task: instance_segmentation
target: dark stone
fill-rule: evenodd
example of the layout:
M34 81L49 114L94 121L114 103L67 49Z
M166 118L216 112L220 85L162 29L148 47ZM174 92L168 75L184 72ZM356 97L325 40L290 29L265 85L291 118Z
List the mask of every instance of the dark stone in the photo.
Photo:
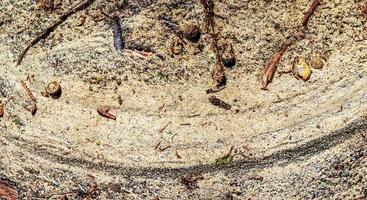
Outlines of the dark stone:
M196 25L189 25L184 28L183 33L184 37L191 42L195 43L198 42L201 36L201 34L200 27Z
M225 67L230 68L234 67L236 64L236 60L233 56L232 58L222 58L222 62Z

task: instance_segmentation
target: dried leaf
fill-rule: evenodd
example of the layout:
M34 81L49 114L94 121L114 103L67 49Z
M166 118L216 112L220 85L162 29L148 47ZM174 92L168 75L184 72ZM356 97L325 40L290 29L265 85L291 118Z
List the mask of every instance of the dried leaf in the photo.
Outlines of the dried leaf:
M234 156L230 154L227 154L221 157L216 159L216 164L221 165L226 165L230 164L230 163L233 159Z
M232 153L234 149L234 145L233 147L232 145L228 153L223 156L219 158L217 158L215 163L219 165L226 165L231 164L229 163L233 160L234 156Z

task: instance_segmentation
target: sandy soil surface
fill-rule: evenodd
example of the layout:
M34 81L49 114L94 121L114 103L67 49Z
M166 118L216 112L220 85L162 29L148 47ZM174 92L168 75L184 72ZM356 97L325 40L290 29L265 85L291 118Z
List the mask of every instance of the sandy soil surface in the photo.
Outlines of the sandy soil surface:
M215 64L215 58L203 27L204 18L202 6L196 1L166 0L128 1L126 6L117 6L124 1L95 1L87 8L71 16L46 38L30 49L19 67L15 62L19 54L34 37L58 19L60 15L76 5L78 1L64 1L52 11L41 9L32 1L2 0L0 6L0 101L6 105L4 115L0 120L0 179L18 190L18 199L84 199L88 198L105 199L361 199L367 198L367 89L367 16L362 13L367 1L337 0L323 1L311 19L304 39L297 41L283 56L273 81L266 91L260 89L259 78L268 60L300 23L311 2L307 0L257 0L253 1L243 0L215 1L216 23L220 46L232 43L236 56L236 65L226 71L228 81L225 89L213 95L233 106L229 111L209 104L207 91L213 84L211 73ZM308 60L317 54L323 55L327 64L321 69L312 69L311 78L306 82L295 79L289 72L295 56L303 56ZM187 41L182 51L175 55L169 50L173 42L181 40L174 32L188 24L199 24L203 33L197 44ZM130 50L118 51L114 48L111 21L100 10L110 15L120 16L125 47ZM46 85L53 80L61 81L62 95L58 100L41 96ZM36 98L38 110L34 116L23 107L30 99L21 84L21 79L26 83ZM106 119L96 112L100 105L111 107L117 120ZM232 146L234 159L226 165L217 164L216 160L227 154ZM190 189L182 178L191 176L199 177ZM153 52L147 57L140 55L139 51ZM96 192L87 193L92 190L96 187Z

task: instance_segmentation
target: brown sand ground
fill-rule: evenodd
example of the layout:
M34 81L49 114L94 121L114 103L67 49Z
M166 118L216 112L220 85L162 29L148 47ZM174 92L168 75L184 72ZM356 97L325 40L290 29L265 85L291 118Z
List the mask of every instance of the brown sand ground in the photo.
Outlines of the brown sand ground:
M9 180L19 190L19 199L44 199L55 193L76 192L66 196L70 199L82 199L84 191L90 187L93 177L98 187L96 199L152 199L157 196L162 199L367 199L367 145L362 136L367 130L367 41L366 20L359 6L366 1L340 0L324 1L310 21L305 39L295 43L284 56L279 65L280 72L289 70L295 55L309 57L320 52L328 62L322 70L314 70L309 81L299 81L289 74L276 74L267 91L259 90L259 78L267 61L299 24L311 2L307 0L257 0L253 1L243 0L216 1L216 13L222 17L216 19L220 45L232 42L238 62L234 68L226 70L228 80L227 87L215 96L233 105L232 109L227 111L211 105L205 92L212 84L211 75L215 60L205 33L198 43L187 43L183 52L172 57L169 48L178 37L168 31L165 21L171 21L179 26L189 23L203 24L202 6L196 1L169 0L129 1L127 7L118 10L113 1L96 0L90 7L70 17L47 38L31 48L20 66L15 66L15 60L20 52L36 34L53 22L76 2L64 1L61 7L51 13L38 9L33 1L2 0L0 6L0 99L6 105L4 117L0 119L0 177ZM119 15L127 48L154 52L153 56L145 58L130 52L117 52L113 46L111 24L98 12L102 7L106 13ZM18 80L25 80L37 99L38 111L34 117L21 106L28 98ZM53 80L61 81L63 92L60 99L45 98L40 94L46 84ZM118 116L115 121L100 117L96 111L99 105L113 106ZM215 160L228 152L233 145L237 155L228 166L215 165ZM181 181L181 177L191 175L203 176L196 189L188 189ZM162 152L154 148L159 141L161 147L171 146ZM50 199L57 199L62 196L55 196ZM119 95L123 101L119 104ZM85 23L80 25L84 17Z

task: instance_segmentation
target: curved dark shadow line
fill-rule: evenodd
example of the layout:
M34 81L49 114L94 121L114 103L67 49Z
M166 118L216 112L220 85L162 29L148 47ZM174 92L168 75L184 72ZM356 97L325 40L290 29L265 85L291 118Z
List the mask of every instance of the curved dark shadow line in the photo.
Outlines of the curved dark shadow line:
M36 149L36 145L29 146L30 142L18 137L8 136L8 137L25 143L22 147L23 149L34 152L38 155L52 161L62 164L90 169L103 171L112 175L122 175L128 177L133 177L135 176L149 178L159 177L166 178L177 178L178 175L190 173L199 174L220 171L225 171L226 173L243 172L252 169L262 169L275 164L282 165L286 165L295 162L304 160L318 153L322 152L339 144L355 135L362 130L367 130L367 117L362 117L345 126L345 127L335 131L330 134L308 142L298 147L279 151L256 160L240 160L232 162L229 166L219 166L215 164L194 165L189 167L175 168L132 167L120 166L117 164L102 164L78 158L70 158L42 150L40 151Z

